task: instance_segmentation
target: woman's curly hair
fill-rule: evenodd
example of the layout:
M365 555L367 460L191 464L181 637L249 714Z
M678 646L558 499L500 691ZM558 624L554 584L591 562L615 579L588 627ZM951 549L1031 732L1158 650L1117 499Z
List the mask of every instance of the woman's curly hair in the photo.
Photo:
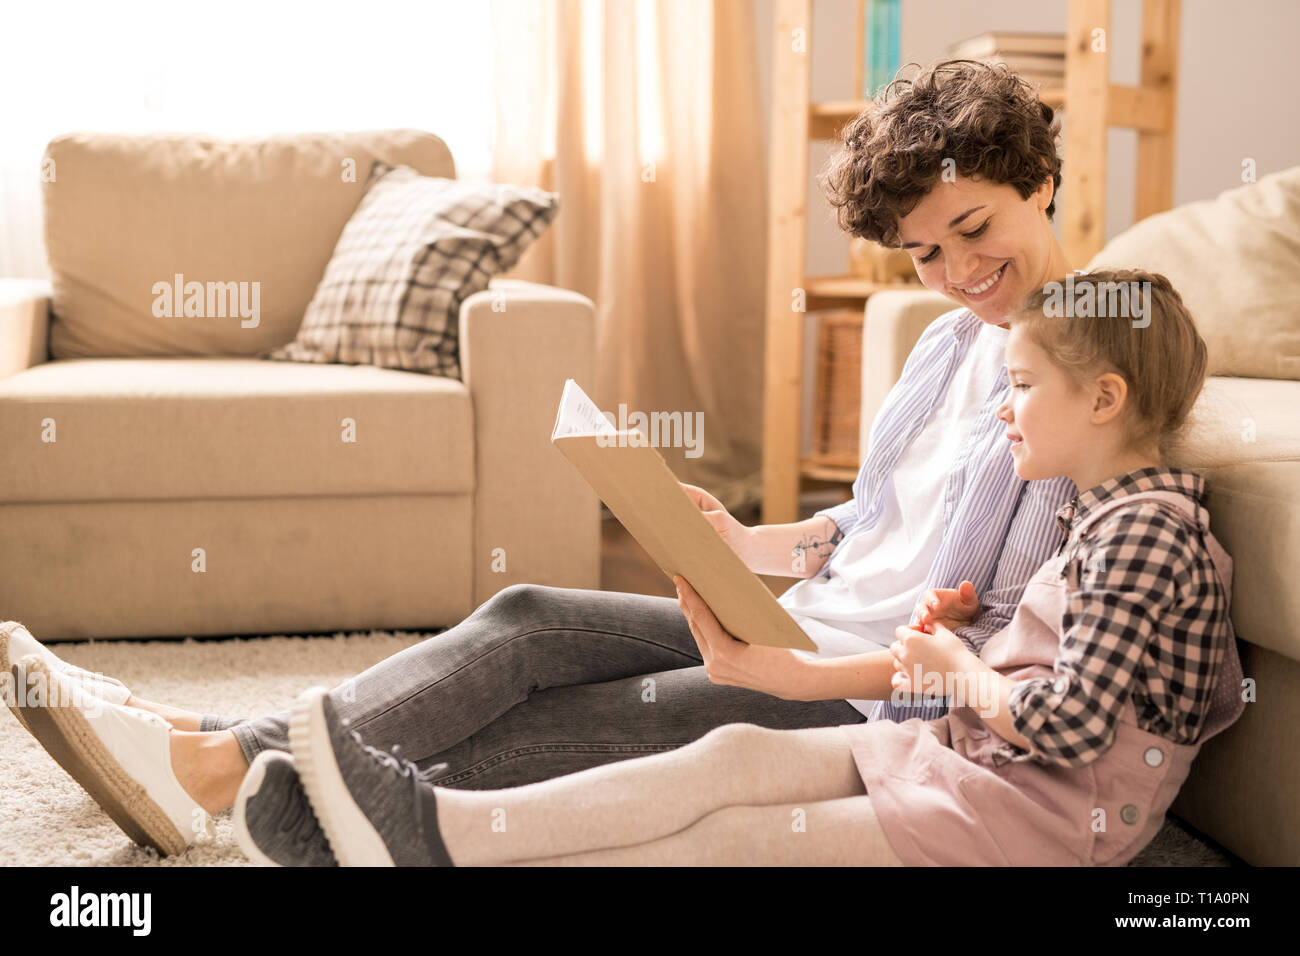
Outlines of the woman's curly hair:
M1061 125L1052 108L1041 102L1033 87L1002 65L969 60L946 60L921 70L912 80L897 78L839 133L840 148L831 158L818 178L841 228L852 235L893 247L899 247L898 224L934 186L945 170L944 159L954 160L947 167L959 175L1013 186L1025 200L1050 176L1054 188L1053 199L1046 211L1049 220L1055 211L1055 192L1061 184L1061 162L1056 145Z

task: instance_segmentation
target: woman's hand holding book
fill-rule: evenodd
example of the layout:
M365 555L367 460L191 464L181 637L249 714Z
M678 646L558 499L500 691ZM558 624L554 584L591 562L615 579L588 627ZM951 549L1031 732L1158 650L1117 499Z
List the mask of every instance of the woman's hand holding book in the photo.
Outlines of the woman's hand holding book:
M678 482L692 500L723 539L742 560L750 568L755 556L755 543L754 529L744 525L730 513L718 499L702 488L682 482Z

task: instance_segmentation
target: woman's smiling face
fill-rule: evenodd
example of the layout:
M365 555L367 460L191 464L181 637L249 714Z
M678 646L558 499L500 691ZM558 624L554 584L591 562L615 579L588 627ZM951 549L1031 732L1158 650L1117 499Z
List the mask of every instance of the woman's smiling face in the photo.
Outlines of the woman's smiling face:
M1030 293L1052 279L1062 277L1068 270L1045 213L1054 192L1050 179L1026 200L1010 185L958 177L952 182L940 180L909 214L898 221L901 246L911 254L922 284L969 308L977 317L991 324L1000 324Z

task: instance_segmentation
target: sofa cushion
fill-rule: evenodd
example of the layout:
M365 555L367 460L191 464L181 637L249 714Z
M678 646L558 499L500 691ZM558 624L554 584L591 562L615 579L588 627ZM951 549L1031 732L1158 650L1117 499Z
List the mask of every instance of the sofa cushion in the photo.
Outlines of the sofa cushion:
M487 288L490 276L512 268L529 245L545 230L558 211L558 195L536 188L423 176L413 169L375 163L367 193L343 231L294 341L270 353L272 359L332 363L361 363L459 378L458 328L461 303L471 295Z
M472 611L473 496L464 494L53 503L0 506L0 605L5 616L23 620L41 640L282 633L403 628L416 629L455 625ZM236 652L250 671L262 665L253 645ZM205 548L205 572L194 574L192 549Z
M1222 193L1215 199L1191 203L1147 218L1114 238L1089 262L1087 268L1136 268L1165 274L1181 294L1208 344L1210 374L1300 380L1300 165Z
M1294 624L1300 617L1300 589L1295 586L1295 570L1300 567L1300 461L1250 462L1204 469L1212 529L1234 561L1231 617L1240 638L1300 662L1300 631ZM1263 675L1245 675L1263 682Z
M1300 615L1300 590L1290 584L1292 569L1300 566L1300 429L1296 424L1296 409L1300 407L1300 382L1261 379L1216 377L1208 380L1183 431L1167 452L1170 463L1197 471L1206 478L1212 529L1234 560L1232 616L1240 638L1300 660L1300 634L1292 624Z
M368 171L376 159L410 166L427 175L454 177L454 163L446 146L437 136L412 130L300 134L245 140L226 140L179 134L150 135L72 134L55 138L46 149L53 175L44 185L45 236L53 289L50 353L53 358L165 355L256 355L292 340L344 226L363 195Z
M1208 380L1182 431L1170 444L1168 458L1172 464L1196 470L1253 462L1300 461L1300 425L1296 414L1300 404L1300 382L1262 379L1215 377Z
M0 440L5 466L0 471L0 502L34 502L464 492L474 489L472 402L461 381L366 366L302 365L233 358L69 359L42 364L0 381Z

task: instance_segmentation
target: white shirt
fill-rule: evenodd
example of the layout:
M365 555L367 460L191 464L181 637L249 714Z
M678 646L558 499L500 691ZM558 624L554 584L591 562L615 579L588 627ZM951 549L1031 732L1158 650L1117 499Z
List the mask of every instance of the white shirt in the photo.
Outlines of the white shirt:
M832 658L886 649L894 640L894 628L909 621L921 587L933 565L944 534L942 502L949 473L965 442L972 439L972 428L1002 369L1008 331L984 323L950 380L945 395L886 480L880 517L874 526L842 541L818 575L798 582L777 599L818 647L818 653L799 652L809 658ZM875 701L849 700L859 710L868 715Z

